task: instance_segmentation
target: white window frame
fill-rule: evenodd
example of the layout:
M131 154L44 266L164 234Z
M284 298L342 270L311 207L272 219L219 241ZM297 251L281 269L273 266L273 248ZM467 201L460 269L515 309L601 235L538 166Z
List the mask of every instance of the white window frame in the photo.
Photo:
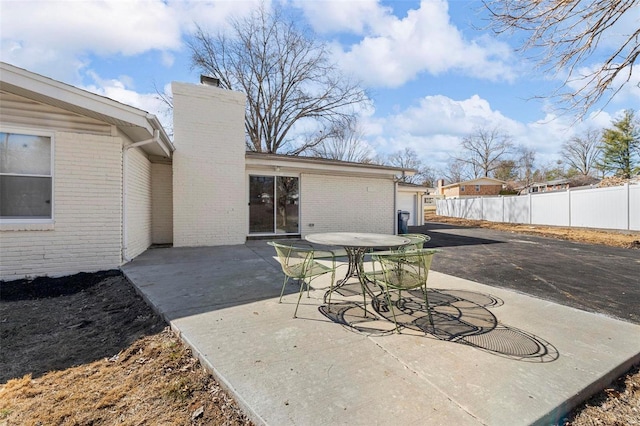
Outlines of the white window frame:
M476 192L480 192L480 189L481 185L475 185L475 190Z
M55 132L51 131L45 131L41 129L12 127L8 126L0 126L0 132L3 133L17 134L31 136L41 136L50 138L50 176L43 175L40 177L49 177L51 180L51 217L44 219L29 218L19 219L4 219L0 217L0 224L50 224L54 223L55 213L55 171L54 167L55 161ZM19 174L6 174L0 173L0 174L10 176L23 176Z

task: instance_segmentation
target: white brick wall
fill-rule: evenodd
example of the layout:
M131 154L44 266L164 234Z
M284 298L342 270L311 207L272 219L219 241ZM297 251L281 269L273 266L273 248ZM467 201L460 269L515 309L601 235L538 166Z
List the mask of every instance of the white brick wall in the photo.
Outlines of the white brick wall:
M152 243L157 244L165 244L173 242L173 202L172 179L172 168L171 164L152 163L151 165L152 197L151 201L152 211Z
M186 84L173 82L172 87L174 106L174 144L176 148L173 159L173 242L175 247L186 246L204 246L234 244L243 244L246 238L247 202L245 183L245 138L244 130L245 96L240 93L209 86Z
M151 211L151 195L152 191L151 186L151 164L144 153L138 148L133 148L126 151L126 191L126 238L125 257L130 259L134 258L146 250L152 244L151 237L151 220L152 216Z
M84 271L89 272L120 267L121 253L122 159L121 152L122 140L118 137L104 136L56 131L54 143L55 148L54 181L54 225L34 227L47 230L8 230L21 228L3 225L0 232L0 279L9 280L41 275L60 276Z
M395 215L393 201L394 197L395 185L391 179L334 176L313 174L301 174L301 232L303 236L310 233L321 232L367 232L393 234L395 227Z

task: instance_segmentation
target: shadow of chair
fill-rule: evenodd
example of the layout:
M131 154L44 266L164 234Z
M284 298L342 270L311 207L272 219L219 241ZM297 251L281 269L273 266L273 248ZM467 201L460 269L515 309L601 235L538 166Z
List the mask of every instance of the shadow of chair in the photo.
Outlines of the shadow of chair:
M394 289L398 291L398 298L395 303L401 304L403 300L402 295L402 290L422 289L426 310L431 328L434 327L433 320L429 306L427 290L427 283L428 275L434 254L439 250L427 249L418 249L410 251L392 253L388 252L373 254L372 258L374 266L373 272L366 274L367 278L381 287L384 292L386 302L392 314L396 332L399 332L398 322L391 298L391 293ZM381 270L376 271L376 265L380 265Z
M324 274L331 273L331 277L329 298L328 302L330 306L335 277L336 263L335 257L331 251L325 250L322 251L322 259L331 258L332 262L332 266L328 266L322 263L316 261L314 256L315 250L309 247L298 247L277 243L272 241L267 243L274 247L283 272L285 276L279 300L281 302L287 282L291 279L297 280L300 286L298 298L293 318L297 318L297 311L304 288L305 284L307 288L307 297L309 297L310 282L315 278Z

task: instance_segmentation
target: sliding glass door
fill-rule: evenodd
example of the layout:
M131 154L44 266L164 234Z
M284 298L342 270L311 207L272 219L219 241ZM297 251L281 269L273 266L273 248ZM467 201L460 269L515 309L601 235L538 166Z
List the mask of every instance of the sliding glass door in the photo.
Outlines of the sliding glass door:
M249 234L299 234L299 178L286 176L264 176L250 175L249 180Z

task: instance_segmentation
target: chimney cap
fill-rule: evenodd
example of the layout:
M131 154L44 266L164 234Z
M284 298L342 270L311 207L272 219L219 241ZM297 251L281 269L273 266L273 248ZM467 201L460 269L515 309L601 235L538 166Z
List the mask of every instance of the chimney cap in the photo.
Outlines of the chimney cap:
M200 75L200 83L204 85L219 87L220 87L220 80L217 78L209 76L204 75Z

